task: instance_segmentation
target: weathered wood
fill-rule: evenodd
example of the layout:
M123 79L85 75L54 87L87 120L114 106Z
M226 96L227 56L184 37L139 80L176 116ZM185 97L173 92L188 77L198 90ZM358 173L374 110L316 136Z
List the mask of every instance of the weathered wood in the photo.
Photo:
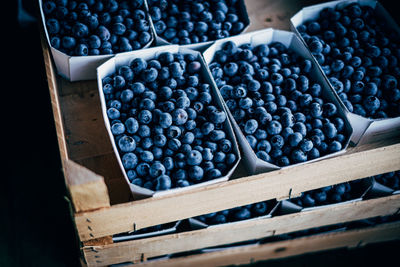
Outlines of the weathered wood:
M252 221L245 221L238 223L226 224L211 228L156 237L101 246L92 246L84 247L83 250L86 259L89 265L96 265L96 261L101 261L102 264L109 264L123 262L137 262L144 258L148 258L180 252L194 250L219 245L239 242L247 240L259 239L267 236L276 235L317 227L374 217L394 214L400 209L400 195L396 195L388 197L350 203L318 209L310 211Z
M274 0L270 1L260 0L245 0L246 5L248 13L250 17L251 24L247 31L252 31L272 27L276 29L286 30L290 30L290 18L301 9L305 5L311 5L317 3L324 2L315 0L311 1L304 1L292 0L278 1Z
M380 242L396 240L400 238L400 222L395 222L362 229L344 231L310 236L284 241L280 241L262 245L245 246L219 251L184 257L165 260L161 260L149 261L132 265L123 265L126 266L132 266L183 267L200 266L204 267L213 266L221 266L247 264L265 260L281 258L319 251L348 247L355 247Z
M96 239L93 239L88 241L84 241L83 244L84 247L91 246L99 246L113 244L112 236L108 236L100 238Z
M60 108L59 97L57 89L57 81L55 71L55 67L51 58L49 48L44 37L44 34L41 30L41 43L44 60L46 73L50 95L51 102L53 114L57 136L58 144L62 161L68 159L67 147L66 142L64 131L62 116L61 110Z
M111 208L76 214L75 219L80 239L84 241L89 239L133 230L133 224L138 229L208 213L276 198L288 197L290 192L295 195L302 192L330 185L400 169L400 143L387 146L351 153L309 164L237 179L222 183L202 187L171 195L150 198L133 202L115 205ZM87 220L91 220L89 232Z
M106 207L110 207L110 201L107 188L102 177L98 175L76 163L71 160L65 160L63 166L64 164L64 176L65 176L73 205L76 212L87 211ZM90 231L90 228L87 229Z

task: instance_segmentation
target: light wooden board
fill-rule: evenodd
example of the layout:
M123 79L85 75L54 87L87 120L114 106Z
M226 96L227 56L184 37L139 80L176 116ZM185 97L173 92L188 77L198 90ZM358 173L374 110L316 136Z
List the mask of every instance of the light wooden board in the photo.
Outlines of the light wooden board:
M400 239L400 223L389 223L363 229L352 230L341 232L323 234L304 237L291 240L268 243L270 244L246 246L198 255L170 259L168 260L159 260L149 261L132 265L127 264L123 266L138 266L177 267L185 267L200 266L204 267L213 266L221 266L247 264L265 260L281 258L319 251L348 247L352 248L374 243Z
M208 213L276 198L283 198L288 197L290 193L295 195L302 192L330 185L400 169L400 143L367 150L355 152L309 164L242 178L170 195L150 198L112 206L113 207L90 212L77 213L75 219L80 239L84 241L90 239L134 230L151 226Z
M251 22L250 26L247 31L252 31L272 27L276 29L286 30L290 30L290 25L289 21L292 16L299 11L302 7L319 3L323 2L325 1L311 0L307 1L291 0L245 0L246 5L249 16Z
M129 241L107 245L99 246L88 246L83 248L85 258L89 265L104 265L125 262L136 262L145 259L174 253L239 242L247 240L259 239L264 237L292 232L327 225L341 223L379 216L390 215L397 213L400 209L400 195L397 195L388 197L356 202L304 212L274 217L265 219L222 225L211 228L138 240Z

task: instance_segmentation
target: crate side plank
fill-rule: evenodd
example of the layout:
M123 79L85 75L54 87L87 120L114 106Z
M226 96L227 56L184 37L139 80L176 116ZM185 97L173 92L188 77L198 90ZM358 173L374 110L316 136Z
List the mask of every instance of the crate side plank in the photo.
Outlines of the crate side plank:
M66 142L62 117L62 114L60 108L59 98L57 90L57 80L56 75L54 70L55 68L52 60L51 59L50 52L43 32L41 32L41 43L43 56L44 58L45 68L47 79L50 95L51 102L57 137L60 154L61 159L64 160L68 159L67 147Z
M63 165L64 165L64 175L66 179L71 198L75 211L78 212L92 210L106 207L110 207L110 201L107 187L106 186L103 177L98 175L86 168L76 163L71 160L66 160Z
M60 153L61 161L66 183L74 208L76 212L82 211L86 211L103 207L109 207L110 205L107 188L105 186L103 178L74 162L69 158L67 146L67 140L65 132L64 123L60 102L60 97L57 89L58 85L53 63L51 59L50 52L42 32L41 37L42 47L50 95L58 142Z
M242 178L191 190L186 192L173 195L152 198L115 205L110 208L96 211L79 213L75 215L75 219L80 238L83 241L104 236L130 231L177 220L187 218L244 205L275 198L287 197L291 193L296 194L309 190L392 171L400 169L400 144L399 144L362 151L292 168ZM92 230L88 231L89 224Z
M273 235L277 235L327 225L341 223L379 216L390 215L396 213L400 208L400 194L388 197L356 202L304 212L264 219L231 224L227 224L211 228L175 234L111 244L102 246L92 246L84 247L83 249L87 262L95 264L98 260L105 264L110 264L129 261L136 262L144 258L149 258L174 253L199 249L207 247L239 242L248 240L257 239Z
M400 238L400 222L389 223L363 229L351 230L342 232L330 233L298 238L291 240L274 242L269 244L247 246L229 249L221 251L207 253L203 254L165 260L151 261L123 266L155 266L160 267L207 266L222 266L244 264L252 263L263 260L275 259L298 255L307 253L347 247L356 247L360 245L396 240Z

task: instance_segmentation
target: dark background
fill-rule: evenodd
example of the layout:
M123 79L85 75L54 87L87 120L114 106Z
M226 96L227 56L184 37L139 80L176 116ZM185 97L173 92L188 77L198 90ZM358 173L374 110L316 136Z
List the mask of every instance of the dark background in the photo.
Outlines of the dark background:
M10 11L12 20L5 23L2 33L3 60L5 69L0 80L1 100L2 145L4 157L1 161L2 170L0 192L1 197L0 204L1 215L0 236L0 266L77 266L80 253L67 203L64 199L66 191L62 174L57 140L40 43L38 21L33 19L38 14L36 9L37 1L23 1L15 0L10 8L4 8L3 13ZM400 242L387 242L376 245L369 245L363 248L350 250L340 249L259 263L257 266L327 266L372 266L379 264L384 266L396 260ZM393 6L397 2L381 1L390 12L394 12ZM28 15L17 9L21 2Z

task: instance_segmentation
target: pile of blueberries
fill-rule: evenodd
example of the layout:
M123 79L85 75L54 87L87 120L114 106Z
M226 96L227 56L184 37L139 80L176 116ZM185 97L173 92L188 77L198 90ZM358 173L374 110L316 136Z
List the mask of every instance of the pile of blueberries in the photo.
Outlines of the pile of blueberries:
M212 98L210 84L206 83L201 73L202 65L194 55L177 53L163 52L153 59L147 61L140 58L133 59L129 65L120 66L114 74L103 78L103 90L107 106L107 114L124 169L131 183L149 189L158 191L178 187L183 187L217 178L226 174L236 161L237 157L233 152L233 141L225 134L224 123L227 118L225 111L218 108Z
M185 45L209 41L223 38L240 33L244 29L245 25L243 20L239 14L240 9L238 4L238 0L171 0L148 0L149 10L157 35L171 43Z
M312 62L299 56L280 42L259 45L254 47L250 44L244 44L238 47L234 42L228 41L223 44L221 49L215 53L213 61L209 67L224 100L251 147L255 151L258 158L279 166L285 166L310 160L339 151L343 148L349 137L346 133L344 119L340 117L337 106L326 99L322 93L321 85L312 81L310 73Z
M51 46L71 56L103 55L136 50L142 48L151 42L152 38L150 26L147 13L145 9L144 0L132 0L130 1L122 0L43 0L43 10L45 17L45 21L50 40Z
M308 21L296 28L298 30L307 44L310 50L328 77L333 87L349 111L364 117L375 118L384 118L400 116L400 91L398 87L398 81L400 77L400 37L386 25L376 14L375 10L369 6L362 6L355 3L342 8L326 8L321 11L317 19Z
M234 208L212 213L206 214L194 218L208 225L214 225L245 220L258 217L264 216L268 214L271 210L276 202L271 200L269 201L265 201Z
M396 191L396 190L400 190L400 171L394 171L396 172L391 172L379 175L373 176L377 182L390 188Z
M292 202L302 207L311 207L324 205L338 203L358 198L361 196L360 188L364 188L360 184L362 180L357 180L353 181L330 186L325 187L318 189L312 190L305 192L299 197L289 200Z

